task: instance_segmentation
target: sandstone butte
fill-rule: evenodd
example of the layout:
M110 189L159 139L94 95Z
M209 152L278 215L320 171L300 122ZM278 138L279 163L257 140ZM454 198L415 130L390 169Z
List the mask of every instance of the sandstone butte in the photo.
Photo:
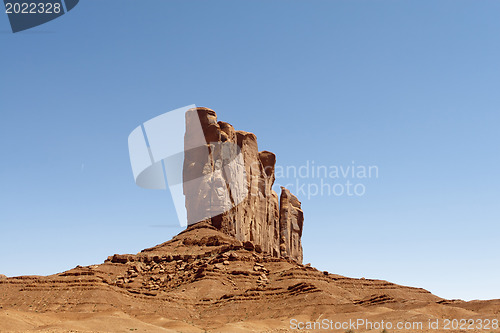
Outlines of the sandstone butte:
M247 132L235 131L231 125L217 120L214 112L206 107L186 113L188 134L193 120L200 119L205 143L211 147L186 154L184 168L184 181L201 177L202 181L195 181L184 187L189 226L171 240L135 254L116 254L109 257L101 264L76 267L64 272L48 276L29 276L7 277L0 274L0 332L296 332L348 332L379 332L383 330L364 327L330 330L297 330L294 324L326 320L341 323L363 319L371 322L422 323L422 329L387 329L386 332L465 332L459 329L443 329L444 320L490 320L490 329L467 329L466 332L499 332L491 323L500 318L500 300L476 301L446 300L423 289L398 285L383 280L350 278L324 271L302 264L302 248L300 240L302 234L303 216L299 200L284 188L279 196L273 191L275 155L266 151L259 152L255 135ZM219 171L225 155L217 150L238 146L242 154L229 153L235 162L225 173ZM242 189L245 195L235 196L230 190L222 192L221 184L233 181L243 186L232 188L233 192ZM325 243L325 252L331 253L333 259L349 249L336 249ZM440 322L440 330L428 329L428 320ZM190 148L189 137L186 133L185 147ZM210 206L203 199L210 198Z
M256 136L252 133L235 130L231 124L217 120L216 112L207 108L198 108L186 112L185 156L184 165L184 190L189 225L205 219L218 230L243 242L246 247L255 247L257 251L266 253L277 258L289 258L301 264L303 258L301 240L304 219L300 201L282 186L280 198L272 188L275 178L276 155L268 151L259 151ZM234 204L232 191L245 192L240 196L241 202ZM192 143L199 140L197 131L203 135L203 146ZM228 184L244 186L243 191ZM225 213L223 207L235 207ZM236 159L239 154L242 158Z

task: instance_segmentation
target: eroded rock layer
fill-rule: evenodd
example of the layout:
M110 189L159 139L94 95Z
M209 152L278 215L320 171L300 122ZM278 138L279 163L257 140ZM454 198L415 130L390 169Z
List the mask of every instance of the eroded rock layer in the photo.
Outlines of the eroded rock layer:
M275 179L275 170L276 156L271 152L258 150L257 137L252 133L235 130L232 125L217 120L216 112L207 108L190 109L186 114L185 151L183 177L183 190L186 197L188 224L207 221L219 230L242 241L248 247L253 247L274 257L291 259L302 263L302 252L301 239L303 223L303 214L300 201L286 189L282 188L281 197L272 189Z
M108 258L103 264L80 267L50 276L25 276L0 279L0 332L128 332L132 331L147 332L299 332L290 328L290 317L316 321L319 315L336 320L363 318L368 314L379 314L379 320L396 317L402 320L415 320L415 313L420 314L419 320L426 323L431 318L440 318L444 312L448 318L469 318L473 316L491 319L499 308L499 300L480 304L446 301L422 289L401 286L380 280L348 278L259 252L247 248L244 243L219 231L209 223L201 222L189 227L171 240L135 254L116 254ZM247 321L246 328L240 329L236 326ZM259 320L267 326L254 327ZM476 313L471 310L471 306L480 310ZM425 311L433 314L424 316Z

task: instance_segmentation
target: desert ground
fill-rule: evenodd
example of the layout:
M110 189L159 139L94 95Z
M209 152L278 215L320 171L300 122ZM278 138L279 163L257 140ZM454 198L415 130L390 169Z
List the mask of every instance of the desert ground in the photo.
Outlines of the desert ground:
M169 241L136 254L111 256L102 264L76 268L52 276L37 276L3 277L0 281L0 332L262 332L319 332L323 331L348 332L385 332L493 332L500 331L494 323L500 318L500 300L476 301L444 300L423 289L403 286L380 280L349 278L323 271L286 259L270 257L248 242L243 243L222 233L207 223L200 223L190 227ZM366 324L355 327L345 325L363 319ZM323 323L323 329L311 326L315 322ZM480 319L484 326L489 322L489 328L479 329ZM381 325L382 321L391 325L391 329ZM429 327L429 321L440 326ZM449 320L449 330L444 327Z

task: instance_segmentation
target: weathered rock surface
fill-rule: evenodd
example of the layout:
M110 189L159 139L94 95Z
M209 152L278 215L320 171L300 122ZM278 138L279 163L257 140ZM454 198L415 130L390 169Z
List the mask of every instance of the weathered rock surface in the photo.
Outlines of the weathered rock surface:
M312 267L258 252L256 247L221 232L209 223L201 222L190 226L171 240L135 254L112 255L102 264L75 268L52 276L25 276L0 279L0 332L131 332L291 332L313 331L290 328L290 318L300 318L304 321L317 321L319 316L340 322L368 317L372 322L388 321L399 322L428 321L444 318L498 319L500 300L467 302L445 300L422 289L402 286L379 280L349 278L318 270ZM423 333L432 331L416 330ZM362 329L355 332L369 331Z
M258 150L257 137L252 133L235 130L232 125L217 120L216 112L207 108L198 108L186 112L185 151L183 177L183 188L186 199L188 221L189 225L203 221L208 221L219 230L244 242L249 242L257 249L274 257L282 257L302 262L302 248L300 239L302 234L303 218L300 201L287 190L282 187L281 200L272 188L275 180L275 170L276 156L271 152Z
M303 213L300 201L288 190L281 186L282 191L280 201L280 251L282 256L287 257L291 257L301 263L303 258L302 253L302 249L301 240L303 224Z

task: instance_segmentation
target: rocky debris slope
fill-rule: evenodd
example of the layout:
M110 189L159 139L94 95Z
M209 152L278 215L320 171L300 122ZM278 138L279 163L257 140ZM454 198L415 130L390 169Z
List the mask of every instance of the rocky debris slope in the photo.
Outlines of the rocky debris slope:
M252 133L235 130L232 125L217 120L216 112L207 108L198 108L186 112L185 152L183 183L189 225L202 221L208 221L218 230L243 242L251 242L258 250L277 258L288 258L302 263L302 251L301 240L303 225L303 214L300 201L286 189L282 187L280 200L272 187L275 180L275 172L276 155L268 151L259 151L256 136Z
M117 314L156 326L159 333L164 328L174 329L181 324L197 327L190 332L202 332L206 330L217 332L258 332L271 331L261 327L273 327L281 332L291 331L289 322L292 317L303 320L361 318L412 320L416 318L425 322L430 318L469 318L498 316L499 300L480 303L444 300L422 289L402 286L380 280L348 278L300 264L293 260L274 257L248 242L242 242L221 232L209 223L201 222L191 226L169 241L135 254L114 254L102 264L76 268L51 276L25 276L0 279L0 318L3 311L16 311L27 318L32 314L58 314L57 318L88 318L92 315ZM243 329L234 327L248 321L262 325L253 330L250 323ZM28 327L51 329L52 326L34 325ZM4 331L2 325L0 321L0 331ZM78 323L72 319L71 325Z
M204 327L217 327L225 323L241 321L250 315L262 318L283 313L290 315L300 315L308 305L356 309L360 306L375 304L437 302L442 300L422 289L398 286L385 281L352 279L316 270L308 265L299 264L290 259L276 258L260 250L249 242L242 242L219 231L209 223L203 222L191 226L170 241L134 254L112 255L103 264L77 268L48 277L34 276L14 277L0 280L0 307L24 311L47 312L87 312L120 310L132 315L155 314L177 320L191 320Z

